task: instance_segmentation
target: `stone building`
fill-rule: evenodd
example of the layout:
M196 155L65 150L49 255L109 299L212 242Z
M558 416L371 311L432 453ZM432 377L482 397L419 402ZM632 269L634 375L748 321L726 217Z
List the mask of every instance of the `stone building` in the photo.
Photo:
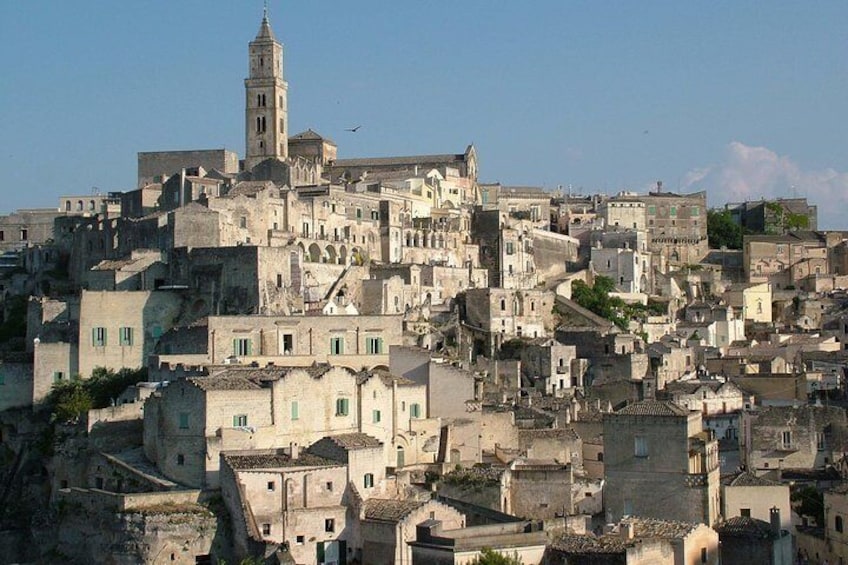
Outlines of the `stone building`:
M640 198L646 204L646 217L650 251L672 265L694 264L699 263L708 252L706 206L706 191L684 195L662 192L660 182L657 192L651 192Z
M828 238L825 232L800 231L781 235L746 235L743 241L743 257L745 278L750 283L770 283L775 290L800 286L801 280L809 276L826 275L830 273Z
M574 486L574 469L570 463L557 462L553 460L519 458L510 463L501 476L501 511L522 518L538 520L546 520L574 514L575 503L573 490Z
M634 403L616 412L604 415L604 464L606 484L604 496L607 521L615 521L626 515L689 521L714 524L719 514L719 468L718 443L709 432L703 431L700 412L692 412L671 402L648 400Z
M681 565L704 564L718 565L720 561L719 534L710 527L701 523L637 517L627 517L614 524L601 535L586 534L582 535L568 534L556 537L551 544L547 562L552 565L568 565L573 563L639 565Z
M729 203L725 205L725 210L729 211L732 219L742 227L744 233L759 234L781 234L794 229L817 230L817 206L809 204L806 198L779 198L775 200L746 201L739 203Z
M0 252L19 250L33 245L44 244L55 237L54 222L61 214L53 208L48 209L22 209L0 217Z
M748 565L754 563L773 565L791 565L796 562L793 550L793 538L790 531L782 528L780 522L780 513L776 511L774 520L770 522L745 516L738 516L727 519L718 524L715 528L719 535L721 559L722 565Z
M308 445L327 435L354 433L377 433L382 440L383 466L397 466L400 450L415 463L425 447L409 440L410 431L427 412L425 389L406 382L387 379L362 379L348 370L321 365L303 368L271 367L263 369L233 367L213 372L210 376L179 379L147 400L144 413L144 437L145 453L168 478L187 485L214 487L219 483L218 452L248 449L269 449L292 444Z
M169 291L83 291L80 303L79 332L79 359L77 365L79 374L86 379L95 367L104 367L108 369L135 368L144 367L160 336L177 323L184 302L178 293Z
M546 534L537 523L522 521L473 526L462 528L456 528L437 519L429 519L416 525L416 538L410 544L412 551L412 565L463 565L474 562L487 549L508 557L517 556L521 563L528 565L538 565L545 563L546 543L547 539Z
M740 454L743 462L749 470L760 475L771 472L779 473L780 469L822 469L840 459L846 451L846 442L848 431L845 412L842 408L833 406L808 406L774 406L743 412L740 439Z
M597 215L604 221L604 230L613 231L644 231L646 227L646 204L637 193L629 192L622 192L598 204Z
M789 485L771 481L763 477L758 477L749 471L737 474L722 486L722 516L726 519L737 517L751 518L770 523L773 516L772 509L777 509L780 517L780 529L792 531L792 509L790 503L790 489Z
M607 248L593 247L591 251L591 264L596 274L609 278L614 281L617 291L628 294L639 293L651 293L651 255L629 247L621 248Z
M299 453L295 447L289 456L275 451L240 451L221 454L221 493L230 513L235 554L243 556L251 555L252 543L288 544L291 556L301 562L313 562L320 549L340 552L346 556L350 533L348 506L353 495L349 492L347 468L344 464L307 453Z
M465 527L465 516L453 508L435 500L400 500L371 498L362 503L360 530L361 528L363 562L378 564L388 564L414 563L413 552L410 542L415 541L416 527L420 524L435 520L442 522L451 529L456 530Z
M140 152L137 154L138 190L148 185L164 183L168 179L184 170L197 170L202 168L206 171L216 171L226 174L236 174L239 170L239 161L237 153L222 148L205 150Z
M553 339L546 339L540 338L529 342L520 349L522 381L549 395L560 396L582 389L587 368L587 362L577 357L576 346L572 345L565 345Z
M670 382L665 387L663 397L691 411L699 411L704 417L741 411L746 405L748 395L731 382L714 379L697 379L693 380Z
M490 287L492 288L468 289L465 294L465 313L463 318L464 326L471 334L475 340L480 342L479 351L488 356L499 347L500 343L512 338L541 338L549 336L553 328L553 311L554 296L552 292L541 290L514 290Z

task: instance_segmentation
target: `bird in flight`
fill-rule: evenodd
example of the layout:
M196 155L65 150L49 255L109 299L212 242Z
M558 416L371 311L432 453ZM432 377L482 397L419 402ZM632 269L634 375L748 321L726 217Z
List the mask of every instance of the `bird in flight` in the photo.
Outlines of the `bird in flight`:
M356 133L361 127L361 125L357 125L356 127L350 128L345 129L345 131Z

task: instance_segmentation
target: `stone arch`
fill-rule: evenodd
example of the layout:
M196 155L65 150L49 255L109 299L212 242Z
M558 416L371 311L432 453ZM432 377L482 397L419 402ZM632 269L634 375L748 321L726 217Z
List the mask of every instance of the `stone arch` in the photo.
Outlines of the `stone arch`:
M342 245L339 249L339 253L338 260L339 264L346 265L348 260L347 254L347 250L346 246Z
M329 244L325 249L325 255L327 263L337 263L338 259L337 253L335 247Z
M309 260L316 263L321 261L321 250L317 243L312 243L309 247Z

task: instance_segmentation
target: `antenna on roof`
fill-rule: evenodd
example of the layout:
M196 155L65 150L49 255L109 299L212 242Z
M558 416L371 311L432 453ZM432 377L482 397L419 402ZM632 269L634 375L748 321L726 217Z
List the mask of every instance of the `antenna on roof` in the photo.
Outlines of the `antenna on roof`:
M263 19L266 20L268 19L268 0L264 0Z

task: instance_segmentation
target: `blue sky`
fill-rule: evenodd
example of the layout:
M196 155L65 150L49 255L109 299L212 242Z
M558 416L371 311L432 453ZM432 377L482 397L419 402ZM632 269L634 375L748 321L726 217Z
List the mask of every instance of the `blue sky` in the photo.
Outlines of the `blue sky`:
M555 187L572 185L572 192L644 191L661 178L667 190L707 189L711 205L743 198L804 195L819 205L822 227L848 227L839 215L848 203L848 55L848 2L649 2L563 1L505 2L489 0L396 2L370 0L307 2L270 0L271 21L278 39L284 43L291 133L311 128L338 142L340 157L460 152L472 141L478 149L482 180ZM262 12L261 0L150 0L137 2L9 0L0 3L0 62L0 161L7 186L0 212L26 207L55 207L59 195L135 188L137 151L226 147L244 154L243 82L247 69L247 43L256 35ZM361 124L355 135L343 130Z

